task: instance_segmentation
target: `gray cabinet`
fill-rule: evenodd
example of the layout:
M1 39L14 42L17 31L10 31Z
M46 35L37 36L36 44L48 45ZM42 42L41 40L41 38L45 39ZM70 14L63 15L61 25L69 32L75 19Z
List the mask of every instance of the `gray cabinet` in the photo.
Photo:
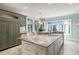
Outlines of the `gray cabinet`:
M0 20L0 50L2 50L16 45L20 44L20 41L18 40L19 30L19 22L17 20L16 22L14 18L14 21L9 21L10 20L12 19L8 19L8 20L8 22L6 18L6 20L2 19L4 20Z
M8 28L9 26L8 31L8 45L9 47L12 46L19 44L18 35L19 37L19 26L17 22L8 22Z
M1 22L0 20L0 50L5 49L3 48L7 48L7 42L8 38L6 37L8 37L7 33L8 31L6 30L8 30L7 26L9 26L5 23L7 22Z

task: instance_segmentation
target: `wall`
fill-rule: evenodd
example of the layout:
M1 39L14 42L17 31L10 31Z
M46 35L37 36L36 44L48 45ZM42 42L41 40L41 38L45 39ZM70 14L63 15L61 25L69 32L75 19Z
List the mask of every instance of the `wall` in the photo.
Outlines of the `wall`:
M79 21L79 14L71 14L73 15L68 15L55 17L46 18L46 22L45 20L46 23L49 21L62 20L71 19L71 38L75 39L79 39L79 26L75 26L74 22L75 24L75 21ZM47 26L46 24L45 27ZM46 27L46 29L47 29L47 28Z

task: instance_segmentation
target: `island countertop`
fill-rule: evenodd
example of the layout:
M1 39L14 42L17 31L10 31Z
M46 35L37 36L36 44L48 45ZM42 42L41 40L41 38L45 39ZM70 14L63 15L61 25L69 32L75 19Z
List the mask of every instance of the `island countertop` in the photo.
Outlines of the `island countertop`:
M34 36L28 36L20 37L19 39L23 40L24 41L30 42L36 44L46 47L47 47L56 40L62 35L51 35L53 36L45 35L36 35L38 36L32 35Z

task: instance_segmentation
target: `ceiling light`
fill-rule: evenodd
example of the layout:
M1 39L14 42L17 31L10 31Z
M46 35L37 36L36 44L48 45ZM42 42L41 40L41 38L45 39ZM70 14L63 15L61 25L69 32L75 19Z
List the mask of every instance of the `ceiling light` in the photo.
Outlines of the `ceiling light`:
M51 4L52 3L48 3L49 7Z
M69 3L69 5L72 5L72 3Z
M25 7L26 10L28 7Z
M57 10L55 9L57 8L53 8L53 11Z
M48 17L47 14L46 17Z

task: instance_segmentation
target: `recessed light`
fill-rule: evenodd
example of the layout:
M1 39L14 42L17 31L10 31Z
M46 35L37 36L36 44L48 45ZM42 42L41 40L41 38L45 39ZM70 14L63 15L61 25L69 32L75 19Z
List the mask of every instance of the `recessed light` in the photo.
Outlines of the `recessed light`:
M52 3L48 3L49 7L51 4Z
M23 8L25 9L29 8L27 7Z
M53 11L57 10L55 9L57 8L53 8Z
M49 17L47 15L44 17Z
M72 5L72 3L69 3L69 5Z

